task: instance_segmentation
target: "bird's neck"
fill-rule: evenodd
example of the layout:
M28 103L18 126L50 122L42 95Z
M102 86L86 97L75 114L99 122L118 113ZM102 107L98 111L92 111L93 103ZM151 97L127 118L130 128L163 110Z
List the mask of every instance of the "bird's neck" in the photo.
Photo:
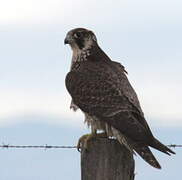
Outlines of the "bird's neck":
M81 49L81 50L77 48L78 49L72 49L73 51L72 59L71 68L73 64L77 62L82 62L91 60L91 61L95 60L93 61L105 61L110 60L110 59L98 45L96 46L90 46L89 48L85 48Z
M91 48L87 49L85 49L83 48L82 50L78 49L73 50L72 60L73 64L75 62L87 61L88 60L88 56L92 55L91 54Z

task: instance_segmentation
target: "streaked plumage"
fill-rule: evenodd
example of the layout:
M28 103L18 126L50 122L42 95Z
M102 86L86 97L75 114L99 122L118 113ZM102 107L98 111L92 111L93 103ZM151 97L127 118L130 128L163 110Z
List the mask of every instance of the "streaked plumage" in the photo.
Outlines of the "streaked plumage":
M108 137L116 137L120 143L125 144L128 150L137 152L141 157L151 165L157 168L161 168L159 164L148 147L150 146L169 155L174 152L155 139L145 119L136 94L129 82L124 67L119 63L112 61L102 50L98 45L96 37L92 31L81 28L77 28L68 32L65 43L69 43L73 51L73 54L70 72L66 75L66 86L72 98L72 107L76 107L74 109L80 108L85 115L85 121L91 128L93 132L99 130L106 132Z

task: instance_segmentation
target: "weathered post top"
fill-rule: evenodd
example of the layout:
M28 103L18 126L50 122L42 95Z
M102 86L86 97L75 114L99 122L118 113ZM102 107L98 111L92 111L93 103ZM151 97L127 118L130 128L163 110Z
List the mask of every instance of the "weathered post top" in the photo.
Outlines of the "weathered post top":
M133 154L130 152L123 146L113 139L101 138L95 138L97 139L90 140L88 145L88 149L87 151L83 149L81 153L81 180L134 180L134 163Z

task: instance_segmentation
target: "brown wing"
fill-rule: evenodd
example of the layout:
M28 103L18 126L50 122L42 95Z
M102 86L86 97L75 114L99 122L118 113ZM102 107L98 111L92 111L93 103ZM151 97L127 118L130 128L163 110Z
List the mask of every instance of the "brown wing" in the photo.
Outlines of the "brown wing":
M141 122L145 128L147 128L149 131L150 129L144 117L144 115L139 102L137 95L135 91L128 80L127 76L126 75L127 72L126 71L124 67L124 66L117 62L112 61L112 67L113 65L120 81L120 88L123 93L127 98L129 102L133 104L138 110L140 113L138 119L142 121Z
M128 80L127 75L126 77L127 72L124 67L124 66L117 62L113 61L111 63L117 74L118 78L120 81L121 90L123 93L134 106L140 111L141 115L143 115L143 114L138 98L136 93Z
M124 93L126 86L129 86L127 78L123 71L119 72L125 77L121 83L121 78L122 77L118 78L118 70L110 64L103 62L102 63L89 61L80 63L76 71L72 71L67 74L66 81L66 86L73 99L74 103L83 111L88 113L88 114L97 116L101 120L107 121L111 125L118 129L124 134L134 140L143 141L148 141L152 135L151 132L146 124L147 124L140 111L129 99Z

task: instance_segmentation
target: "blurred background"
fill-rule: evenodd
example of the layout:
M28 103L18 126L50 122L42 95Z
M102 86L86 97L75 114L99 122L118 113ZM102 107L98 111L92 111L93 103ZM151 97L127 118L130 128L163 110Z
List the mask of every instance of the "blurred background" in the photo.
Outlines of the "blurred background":
M64 46L63 42L66 34L69 30L78 27L90 28L96 34L99 44L112 59L123 64L128 72L128 77L138 94L145 116L155 135L165 144L182 144L182 109L182 70L182 20L182 0L155 0L151 1L139 0L134 1L128 0L105 1L87 0L25 0L7 0L1 2L0 11L0 143L15 145L75 145L79 137L89 131L83 123L84 118L81 112L72 112L69 108L71 98L65 88L64 81L66 74L69 70L71 61L71 50L69 46ZM67 179L65 180L80 179L80 154L74 149L43 150L37 149L0 149L0 180L29 180L36 179L53 180ZM180 175L179 171L182 159L182 148L174 149L178 155L170 157L158 152L154 152L163 169L159 171L151 167L138 157L136 157L136 180L144 180L148 177L156 180L167 179L179 179Z

